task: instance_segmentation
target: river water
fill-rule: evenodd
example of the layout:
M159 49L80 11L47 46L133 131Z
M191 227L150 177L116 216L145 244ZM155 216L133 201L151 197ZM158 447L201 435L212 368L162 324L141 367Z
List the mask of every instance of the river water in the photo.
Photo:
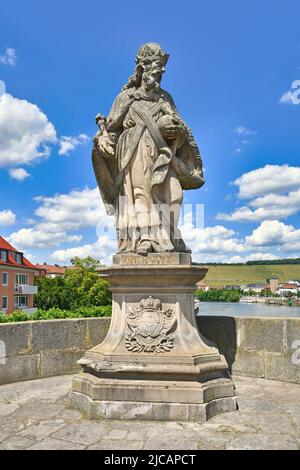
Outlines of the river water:
M199 302L199 309L197 315L210 316L214 315L221 316L245 316L252 317L250 316L271 317L300 317L300 307L293 307L277 305L270 305L259 303L255 304L239 303L213 302Z

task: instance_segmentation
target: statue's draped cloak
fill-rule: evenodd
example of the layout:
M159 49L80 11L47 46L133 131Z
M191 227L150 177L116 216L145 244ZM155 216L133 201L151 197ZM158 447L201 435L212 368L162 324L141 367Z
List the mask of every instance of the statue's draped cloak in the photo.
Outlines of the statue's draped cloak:
M96 137L93 152L93 163L98 185L108 213L117 215L117 231L123 235L119 239L119 252L126 252L135 251L139 240L153 238L148 232L150 206L156 204L181 207L183 193L183 189L195 189L200 187L204 184L202 169L202 164L198 148L189 129L179 116L171 97L167 92L161 90L156 101L145 100L141 97L132 97L133 93L130 89L122 92L116 99L109 114L105 131L109 140L115 144L115 157L100 153ZM166 143L157 126L158 119L167 114L177 118L186 131L185 137L179 148L172 148ZM175 220L171 225L171 236L165 236L161 233L153 242L153 251L184 251L185 247ZM125 209L119 205L124 204L124 200L120 203L120 196L126 196ZM138 235L129 229L137 227L141 229ZM174 217L178 220L179 212ZM178 232L175 237L173 231Z

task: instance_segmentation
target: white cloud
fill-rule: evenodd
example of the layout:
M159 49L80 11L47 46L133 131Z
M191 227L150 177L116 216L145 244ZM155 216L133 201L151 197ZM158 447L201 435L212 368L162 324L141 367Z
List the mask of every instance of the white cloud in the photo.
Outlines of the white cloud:
M188 222L180 227L184 239L188 247L192 249L192 252L196 255L201 253L216 254L223 255L229 253L240 253L245 251L245 247L243 245L236 237L234 231L219 225L213 227L199 228L194 227L192 223Z
M17 58L15 49L11 48L7 48L4 54L2 55L0 55L0 64L8 65L11 66L15 66L16 64L16 60Z
M78 242L82 239L80 235L68 235L62 230L53 231L51 230L47 230L47 226L38 226L31 228L23 228L18 231L13 233L8 237L8 241L19 249L34 248L46 248L51 247L58 246L63 243Z
M81 134L77 136L62 136L59 140L59 155L66 155L73 151L78 146L83 144L89 140L88 136L84 134Z
M98 223L101 228L113 226L113 218L107 216L100 195L98 188L91 189L85 188L82 190L73 190L66 194L58 194L49 197L41 196L35 198L39 205L34 214L40 219L36 221L33 218L33 227L27 228L23 228L18 231L11 234L9 239L12 243L21 248L41 248L58 247L66 243L77 243L81 241L82 236L73 232L86 227L96 227Z
M91 189L85 188L82 190L73 189L70 193L64 194L58 194L49 197L41 196L34 198L41 204L34 213L48 226L56 227L65 230L76 230L83 227L94 226L101 222L104 224L111 220L107 216L98 188Z
M232 130L232 131L240 136L251 135L257 135L257 131L255 131L248 129L243 126L239 126Z
M16 220L16 215L10 210L3 210L5 211L0 211L0 225L8 226L14 224Z
M48 145L56 142L56 132L54 127L45 114L35 105L27 101L16 98L9 94L5 93L0 98L0 167L9 167L23 164L27 164L42 158L49 156L50 151Z
M25 169L21 168L16 168L14 169L10 169L9 172L10 177L19 181L23 181L27 178L31 176L30 175Z
M287 165L268 165L266 166L249 172L244 174L232 183L239 187L238 198L250 199L249 204L237 208L231 213L218 213L215 219L236 222L251 222L267 220L282 219L286 218L300 211L300 167L291 167Z
M292 83L291 88L293 91L290 90L284 93L279 100L279 103L284 104L288 104L299 105L300 103L300 80L296 80Z
M300 229L296 229L291 225L287 225L277 220L269 220L261 223L259 227L254 230L251 235L246 237L245 241L248 246L257 247L271 247L273 246L278 247L285 252L294 252L300 250Z
M282 219L286 218L295 213L299 211L299 207L290 205L290 207L282 206L277 206L261 207L255 210L253 210L247 206L243 206L237 209L231 214L222 213L218 213L216 217L217 220L221 220L233 222L254 222L277 218Z
M234 181L234 184L239 187L239 198L248 199L270 193L275 192L285 192L296 188L300 186L300 167L294 167L287 165L266 165L265 167L254 170L244 174L241 177Z
M51 257L54 261L65 264L69 263L72 258L76 256L81 257L85 257L90 256L96 259L98 259L104 264L110 264L112 255L116 252L116 242L112 240L107 236L102 236L93 244L87 244L80 246L64 249L54 251Z

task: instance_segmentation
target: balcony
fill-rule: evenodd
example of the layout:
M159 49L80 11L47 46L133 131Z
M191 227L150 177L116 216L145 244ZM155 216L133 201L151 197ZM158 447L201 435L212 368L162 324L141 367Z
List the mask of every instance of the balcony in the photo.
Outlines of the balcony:
M15 293L17 294L32 295L36 295L38 291L38 286L22 285L20 285L15 287Z

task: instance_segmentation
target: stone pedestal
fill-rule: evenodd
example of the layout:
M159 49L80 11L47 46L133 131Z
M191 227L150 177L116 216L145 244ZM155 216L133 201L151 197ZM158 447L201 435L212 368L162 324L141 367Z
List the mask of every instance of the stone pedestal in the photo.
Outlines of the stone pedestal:
M99 345L88 351L79 362L83 368L83 372L74 377L70 398L72 405L84 412L91 418L197 421L202 422L219 413L236 409L233 384L231 380L225 358L220 355L216 346L201 335L197 328L194 312L193 294L196 283L206 275L207 268L191 263L191 255L184 253L142 255L116 255L112 266L98 268L99 275L109 282L113 297L113 314L109 332L105 340Z

